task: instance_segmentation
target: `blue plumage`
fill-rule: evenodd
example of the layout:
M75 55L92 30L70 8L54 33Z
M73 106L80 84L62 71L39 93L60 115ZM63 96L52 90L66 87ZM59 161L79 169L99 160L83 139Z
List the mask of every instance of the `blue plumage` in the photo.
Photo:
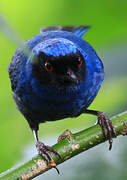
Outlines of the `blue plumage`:
M72 53L76 54L77 48L81 53L85 59L86 69L85 80L79 84L66 87L55 87L49 88L48 86L40 84L32 74L32 59L27 57L18 49L15 54L12 61L9 69L12 71L11 65L14 64L15 71L16 75L16 80L15 84L17 84L14 90L14 94L15 99L20 99L21 103L23 102L25 111L32 112L31 110L37 111L37 113L41 112L40 115L39 122L42 122L52 120L61 119L67 117L73 117L80 113L81 107L87 108L91 103L95 97L100 87L103 80L104 76L103 66L101 61L93 49L87 42L80 38L76 35L70 32L62 31L48 31L38 35L27 41L26 45L30 48L35 56L36 57L40 52L44 52L47 56L57 56L61 55L65 56L67 54ZM52 112L54 117L52 119ZM56 119L54 113L57 117Z
M32 52L29 56L24 52L22 48L17 49L12 59L11 63L9 67L9 73L10 77L15 101L18 107L21 112L26 118L32 130L36 132L36 138L38 139L37 135L38 127L39 123L47 121L52 121L62 119L68 117L75 117L83 113L90 113L87 109L92 102L96 96L104 78L104 72L103 65L100 59L97 55L95 51L82 37L88 29L88 27L82 27L84 26L76 27L63 27L59 26L57 27L53 27L43 28L40 33L29 40L25 43L25 47L29 49ZM42 149L42 154L44 153Z

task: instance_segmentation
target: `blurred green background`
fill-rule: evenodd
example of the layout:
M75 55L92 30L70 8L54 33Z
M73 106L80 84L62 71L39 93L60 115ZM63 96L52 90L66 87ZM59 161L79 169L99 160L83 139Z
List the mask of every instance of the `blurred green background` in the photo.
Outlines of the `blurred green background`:
M78 0L27 0L18 1L20 0L0 0L0 13L3 15L14 30L20 36L22 40L26 40L39 33L41 27L51 25L91 25L92 28L87 33L84 38L94 47L102 60L105 68L105 80L97 97L90 107L99 110L103 110L111 116L123 111L127 109L127 0L98 0L94 1ZM0 33L0 173L20 162L26 161L36 153L33 136L31 131L28 126L27 122L21 114L17 110L12 98L10 84L7 69L16 47L6 36ZM61 179L77 179L81 180L84 179L88 180L99 179L127 179L127 174L126 170L127 164L126 158L127 156L126 139L122 137L114 141L114 146L112 151L108 153L108 144L100 145L72 159L60 166L61 175L59 178L53 170L41 176L48 180L53 177L57 180L57 178ZM41 124L39 134L42 140L51 145L56 142L56 137L66 129L69 129L73 132L92 126L96 121L96 117L88 115L82 115L75 119L69 119L60 121Z

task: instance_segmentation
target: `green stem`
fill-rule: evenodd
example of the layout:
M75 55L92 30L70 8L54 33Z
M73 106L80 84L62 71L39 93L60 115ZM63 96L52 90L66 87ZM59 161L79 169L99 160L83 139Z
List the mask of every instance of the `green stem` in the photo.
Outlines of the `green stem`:
M52 154L52 156L57 165L60 164L68 159L69 159L76 155L93 147L107 140L108 139L104 139L101 129L99 125L96 125L89 128L75 134L72 134L69 130L65 131L63 136L62 134L61 138L62 137L66 136L63 139L59 138L59 142L53 146L59 153L61 155L61 159L59 159L56 155ZM16 167L5 172L0 175L0 180L28 180L33 178L45 172L50 169L51 169L51 166L46 164L46 163L40 155L37 155L37 156L33 158L28 162L27 162L19 167ZM112 118L112 121L116 129L118 135L122 134L123 135L127 135L127 112L124 112Z

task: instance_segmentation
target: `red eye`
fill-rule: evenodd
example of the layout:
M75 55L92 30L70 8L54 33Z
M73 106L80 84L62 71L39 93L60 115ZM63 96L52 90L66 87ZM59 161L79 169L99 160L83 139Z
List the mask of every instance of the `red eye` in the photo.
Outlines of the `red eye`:
M53 67L49 62L45 62L45 68L48 72L52 72L53 71Z
M82 60L79 56L77 63L77 65L79 68L82 64Z

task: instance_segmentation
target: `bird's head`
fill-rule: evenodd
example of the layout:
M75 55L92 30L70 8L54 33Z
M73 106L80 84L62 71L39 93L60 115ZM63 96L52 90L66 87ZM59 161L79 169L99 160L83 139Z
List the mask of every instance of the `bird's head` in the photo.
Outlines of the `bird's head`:
M85 79L85 63L84 59L82 55L78 49L71 41L64 39L60 38L62 39L56 39L48 40L39 44L33 49L33 53L34 53L36 58L33 62L33 75L40 83L44 85L67 86L78 84Z

